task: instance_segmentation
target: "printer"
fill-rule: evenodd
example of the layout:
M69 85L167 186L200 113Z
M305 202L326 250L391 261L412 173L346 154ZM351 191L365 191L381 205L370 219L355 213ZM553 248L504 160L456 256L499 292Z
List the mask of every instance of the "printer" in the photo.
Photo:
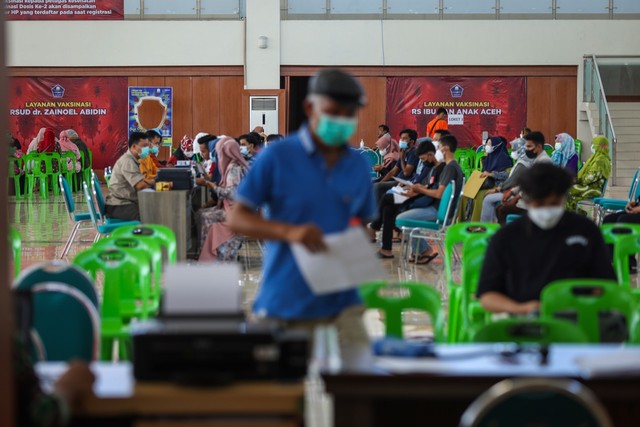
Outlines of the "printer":
M172 381L195 385L211 385L224 384L237 380L293 380L305 377L309 358L309 335L302 331L284 330L273 322L249 322L243 314L240 275L240 267L235 264L187 265L168 265L165 274L165 289L159 318L132 324L133 359L134 375L138 381Z

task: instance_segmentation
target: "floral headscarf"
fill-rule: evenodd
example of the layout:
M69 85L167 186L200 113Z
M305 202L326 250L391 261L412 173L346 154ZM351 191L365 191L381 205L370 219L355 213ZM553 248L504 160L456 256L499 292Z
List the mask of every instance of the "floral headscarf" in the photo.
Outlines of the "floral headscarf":
M561 148L554 151L551 157L552 162L556 165L561 167L565 167L571 158L576 155L575 144L574 140L569 134L565 133L560 134L556 135L556 142L561 143Z

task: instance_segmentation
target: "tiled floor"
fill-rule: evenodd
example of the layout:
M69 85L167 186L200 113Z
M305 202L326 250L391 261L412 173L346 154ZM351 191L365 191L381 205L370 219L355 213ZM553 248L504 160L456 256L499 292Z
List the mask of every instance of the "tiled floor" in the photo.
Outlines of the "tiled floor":
M22 270L40 262L59 258L64 244L73 226L61 195L42 200L36 194L33 199L17 200L11 196L9 203L9 220L18 230L22 237ZM416 281L434 286L445 297L442 257L438 257L428 266L410 266L407 270L403 269L399 257L399 243L395 249L395 259L381 261L387 272L388 281L396 282L400 280ZM245 307L249 310L259 283L261 263L261 252L255 242L251 242L239 252L244 271ZM430 323L428 317L417 312L406 314L405 319L407 334L421 336L430 333ZM73 245L67 258L70 262L76 254L90 246L96 233L90 229L79 233L80 242ZM367 327L372 335L379 336L384 332L377 312L367 313L366 320ZM85 200L81 193L75 193L74 198L77 212L87 211Z

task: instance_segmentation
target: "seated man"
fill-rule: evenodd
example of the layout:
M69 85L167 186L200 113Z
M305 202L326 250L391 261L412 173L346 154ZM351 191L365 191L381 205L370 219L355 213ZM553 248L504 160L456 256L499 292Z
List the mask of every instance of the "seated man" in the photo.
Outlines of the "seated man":
M154 180L145 179L140 170L140 166L139 161L147 157L150 153L149 144L145 134L141 132L133 132L129 138L128 143L129 150L118 159L114 165L110 181L109 193L106 198L106 216L109 218L125 220L140 220L140 216L137 192L144 189L153 188L155 184Z
M564 210L567 193L572 184L572 177L563 169L548 163L540 163L533 166L523 174L520 180L520 186L529 207L527 215L503 227L491 240L486 253L478 288L477 295L483 307L490 312L517 314L527 314L538 310L541 291L549 283L559 279L582 278L616 279L600 230L591 220Z
M242 135L238 138L240 145L240 151L246 160L250 165L254 162L260 142L252 132L248 134Z
M415 146L418 136L416 131L412 129L405 129L400 132L399 149L400 147L400 156L391 169L379 182L374 185L374 191L378 203L386 192L397 184L393 178L396 177L401 179L410 180L413 176L416 170L419 160L415 150Z

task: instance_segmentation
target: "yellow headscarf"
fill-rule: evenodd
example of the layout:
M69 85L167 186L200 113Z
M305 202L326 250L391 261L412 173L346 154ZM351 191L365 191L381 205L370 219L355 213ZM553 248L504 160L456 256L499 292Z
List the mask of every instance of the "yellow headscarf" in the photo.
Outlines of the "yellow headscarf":
M577 178L578 182L586 176L595 171L599 171L602 176L606 179L610 178L612 163L609 153L609 142L607 138L603 136L597 136L593 138L592 142L595 152L588 160L578 174Z

